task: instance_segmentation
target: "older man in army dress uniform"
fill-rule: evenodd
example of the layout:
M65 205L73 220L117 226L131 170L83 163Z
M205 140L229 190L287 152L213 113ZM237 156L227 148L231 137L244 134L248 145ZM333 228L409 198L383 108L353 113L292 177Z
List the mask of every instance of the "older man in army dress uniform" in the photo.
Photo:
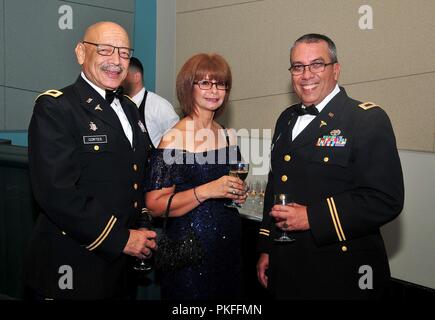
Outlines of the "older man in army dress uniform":
M257 272L260 283L278 299L361 299L382 297L388 286L390 274L387 256L379 228L396 217L402 210L404 197L403 178L394 135L388 116L379 106L354 100L347 96L345 90L337 85L340 70L335 45L328 37L316 34L309 34L297 39L290 52L292 85L301 102L286 109L280 116L277 122L272 142L271 165L266 192L263 219L260 231L259 247L261 254L257 266ZM290 194L294 202L291 206L273 205L273 195L281 193ZM275 240L284 229L294 242L282 243Z
M145 175L146 148L143 131L144 127L140 121L136 106L128 97L120 94L118 88L126 75L132 51L127 33L121 26L111 22L101 22L88 27L82 41L78 43L75 50L78 61L82 68L82 73L74 84L61 90L49 90L37 98L29 129L29 160L31 180L35 197L41 210L30 245L26 268L27 284L38 298L69 299L91 299L124 298L128 296L128 277L127 259L129 255L142 258L150 254L150 250L155 248L155 232L146 229L144 224L138 224L144 204L143 187Z

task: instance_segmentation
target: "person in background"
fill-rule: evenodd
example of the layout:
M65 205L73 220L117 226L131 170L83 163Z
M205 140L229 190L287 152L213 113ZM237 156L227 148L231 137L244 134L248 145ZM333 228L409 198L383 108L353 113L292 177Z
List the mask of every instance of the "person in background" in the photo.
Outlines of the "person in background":
M383 297L388 290L390 271L380 227L395 218L403 208L404 194L403 177L394 134L390 121L386 113L374 103L357 101L349 97L344 88L337 84L341 70L334 42L326 36L318 34L307 34L295 41L290 52L290 72L293 88L301 102L286 109L280 116L277 122L272 142L271 165L265 196L263 219L260 229L259 250L261 254L257 266L257 272L260 283L277 299L366 299ZM293 200L293 205L273 205L274 194L289 194ZM294 241L280 244L274 240L285 230Z
M167 229L168 236L175 241L181 241L192 229L199 239L203 254L202 260L195 264L172 270L162 270L162 299L227 299L240 297L241 265L241 221L237 209L225 207L232 200L242 203L246 200L245 184L237 177L229 176L229 163L237 160L240 156L237 145L237 139L234 130L227 130L216 121L217 117L223 113L228 101L232 85L232 79L230 67L221 55L201 53L195 55L186 61L178 74L176 82L177 96L185 117L163 137L158 149L152 151L151 159L149 185L146 197L146 202L153 216L158 217L164 214L169 200L172 196Z
M118 90L126 75L132 51L128 35L124 28L112 22L98 22L87 29L82 40L76 45L75 52L82 71L75 83L63 89L46 91L37 98L29 128L29 169L34 196L41 209L30 244L26 266L26 283L35 299L128 299L131 290L129 256L146 258L156 246L155 239L157 233L146 229L146 223L140 223L144 206L143 187L145 176L145 141L136 105Z
M129 95L139 108L140 117L142 122L145 126L152 144L152 149L158 146L163 135L179 121L179 117L174 110L173 106L165 99L155 93L145 89L143 83L143 66L139 59L132 57L129 64L128 73L122 84L127 95Z

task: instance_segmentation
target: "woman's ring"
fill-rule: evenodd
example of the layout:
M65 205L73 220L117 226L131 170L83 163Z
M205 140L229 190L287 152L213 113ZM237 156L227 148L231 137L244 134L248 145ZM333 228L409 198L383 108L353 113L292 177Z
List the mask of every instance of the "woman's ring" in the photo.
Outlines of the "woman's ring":
M290 226L285 222L284 222L282 227L284 228L282 229L286 229Z
M236 190L233 189L231 192L234 196L236 194Z

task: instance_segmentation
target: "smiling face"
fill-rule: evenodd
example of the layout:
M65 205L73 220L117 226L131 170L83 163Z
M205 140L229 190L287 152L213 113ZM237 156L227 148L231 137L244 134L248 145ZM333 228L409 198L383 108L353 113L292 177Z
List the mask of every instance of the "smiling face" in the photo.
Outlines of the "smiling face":
M118 49L117 48L111 56L104 56L99 54L95 45L86 43L86 44L80 42L76 47L76 54L78 62L82 66L82 70L88 79L97 86L103 89L109 89L113 90L119 87L126 76L128 71L129 59L120 58ZM114 23L108 22L102 22L89 27L84 36L83 40L94 43L111 45L117 47L124 47L129 48L130 44L128 36L125 30L120 26Z
M202 110L206 110L214 112L223 104L225 98L226 92L225 90L218 90L216 85L214 85L209 89L202 89L197 85L193 85L193 96L194 108L195 112ZM199 80L206 80L210 81L214 83L219 82L215 79L210 79L209 75L206 75L204 79Z
M187 60L178 73L176 83L177 97L184 115L191 115L204 109L205 110L213 111L215 118L224 112L228 101L232 86L232 77L230 67L224 58L217 54L200 53L193 56ZM224 82L227 90L218 90L214 84L210 89L200 89L197 82L204 80L220 83L219 87L222 88ZM202 88L208 88L205 84Z
M312 104L317 105L330 93L331 93L337 83L340 72L340 65L337 63L326 66L324 71L319 73L312 73L307 66L301 75L292 75L292 82L293 88L303 104L307 106ZM332 62L329 52L328 46L325 41L317 41L319 42L308 43L302 42L295 45L291 52L290 60L292 65L300 64L304 65L308 65L315 62L328 63Z

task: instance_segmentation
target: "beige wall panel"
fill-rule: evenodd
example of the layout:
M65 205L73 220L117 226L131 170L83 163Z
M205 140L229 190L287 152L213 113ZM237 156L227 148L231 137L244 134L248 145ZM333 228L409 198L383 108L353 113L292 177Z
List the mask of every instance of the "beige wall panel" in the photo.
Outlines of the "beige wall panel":
M190 11L202 10L207 9L211 9L219 7L228 6L247 3L248 2L254 2L265 1L263 0L177 0L177 12L180 13Z
M374 102L378 104L386 111L389 116L396 134L398 148L405 150L417 150L435 152L435 109L432 104L435 99L435 89L427 93L427 83L435 83L435 73L416 76L351 85L346 85L345 87L349 95L357 100ZM219 120L228 127L254 129L273 128L280 113L288 106L298 101L294 94L286 94L273 96L235 101L231 101L225 113Z
M432 36L432 32L435 28L435 1L423 1L417 7L413 1L369 1L373 9L374 30L363 31L359 29L358 22L361 16L358 12L362 2L356 0L346 1L307 1L267 0L259 2L251 2L240 5L218 7L213 9L182 13L177 15L177 67L193 53L200 51L216 51L225 55L231 63L236 79L244 79L241 83L236 83L234 99L283 93L289 91L288 82L288 48L292 41L302 34L309 32L319 32L329 34L337 43L340 61L345 65L352 66L343 73L343 80L352 83L394 77L431 71L435 71L435 41ZM245 79L258 79L261 75L261 80L255 84ZM423 49L418 51L418 59L415 54L416 48ZM218 26L220 31L216 32L212 28ZM200 25L209 27L199 28Z
M435 90L429 93L427 91L427 83L435 83L435 74L424 74L426 75L412 76L403 78L358 84L345 86L346 90L350 96L358 100L376 102L386 111L390 118L396 135L398 147L404 150L415 150L435 152L435 109L432 104L435 99ZM220 121L229 127L240 128L273 128L280 113L288 106L298 101L294 93L281 95L236 101L232 101Z
M396 131L399 147L403 149L434 151L434 139L433 106L435 86L433 80L435 73L435 39L432 34L435 29L435 1L420 1L418 6L411 0L386 1L374 0L362 3L358 0L332 0L328 1L308 0L301 1L271 0L245 2L241 1L220 1L215 5L210 1L177 1L176 73L188 57L197 52L219 52L226 58L232 67L234 82L231 108L224 120L235 127L270 127L275 123L278 112L265 112L264 102L270 103L269 108L283 108L291 86L287 69L289 65L289 46L300 35L311 32L325 33L331 36L337 44L339 57L342 66L341 83L363 91L360 99L365 100L369 93L374 101L386 107ZM358 25L361 15L358 11L363 4L370 5L373 11L373 30L361 30ZM421 113L409 114L406 108L413 103L426 112L424 117ZM383 96L387 92L395 95Z
M392 277L425 286L435 289L435 252L434 247L435 239L433 229L435 222L434 208L435 204L435 177L435 153L431 153L407 151L399 151L402 166L405 185L405 194L404 209L397 219L381 228L390 263Z
M435 29L435 1L410 1L406 0L386 1L366 1L365 4L371 5L373 9L373 30L360 30L358 26L359 16L358 9L362 3L353 0L351 1L339 1L342 5L342 16L338 16L334 27L329 23L325 31L328 33L329 26L333 30L332 35L337 44L339 58L343 66L349 66L342 74L342 80L353 83L378 79L384 79L406 75L423 73L435 71L435 41L432 34ZM324 10L332 11L329 0Z
M231 97L236 100L284 93L289 91L288 66L288 41L282 42L275 32L276 26L272 23L262 22L263 12L268 11L267 1L263 1L234 6L177 15L177 71L188 57L197 52L217 52L222 54L231 65L234 77L234 89ZM218 26L220 31L212 30Z
M238 101L231 101L225 112L218 121L222 123L227 127L230 127L238 129L246 128L247 129L270 129L274 130L275 124L278 117L292 102L292 98L295 99L294 95L287 94L274 96L254 99Z
M358 100L375 102L379 105L388 113L394 128L399 149L427 151L434 152L435 122L435 109L434 105L435 97L435 73L415 76L379 81L347 86L346 89L349 95Z

